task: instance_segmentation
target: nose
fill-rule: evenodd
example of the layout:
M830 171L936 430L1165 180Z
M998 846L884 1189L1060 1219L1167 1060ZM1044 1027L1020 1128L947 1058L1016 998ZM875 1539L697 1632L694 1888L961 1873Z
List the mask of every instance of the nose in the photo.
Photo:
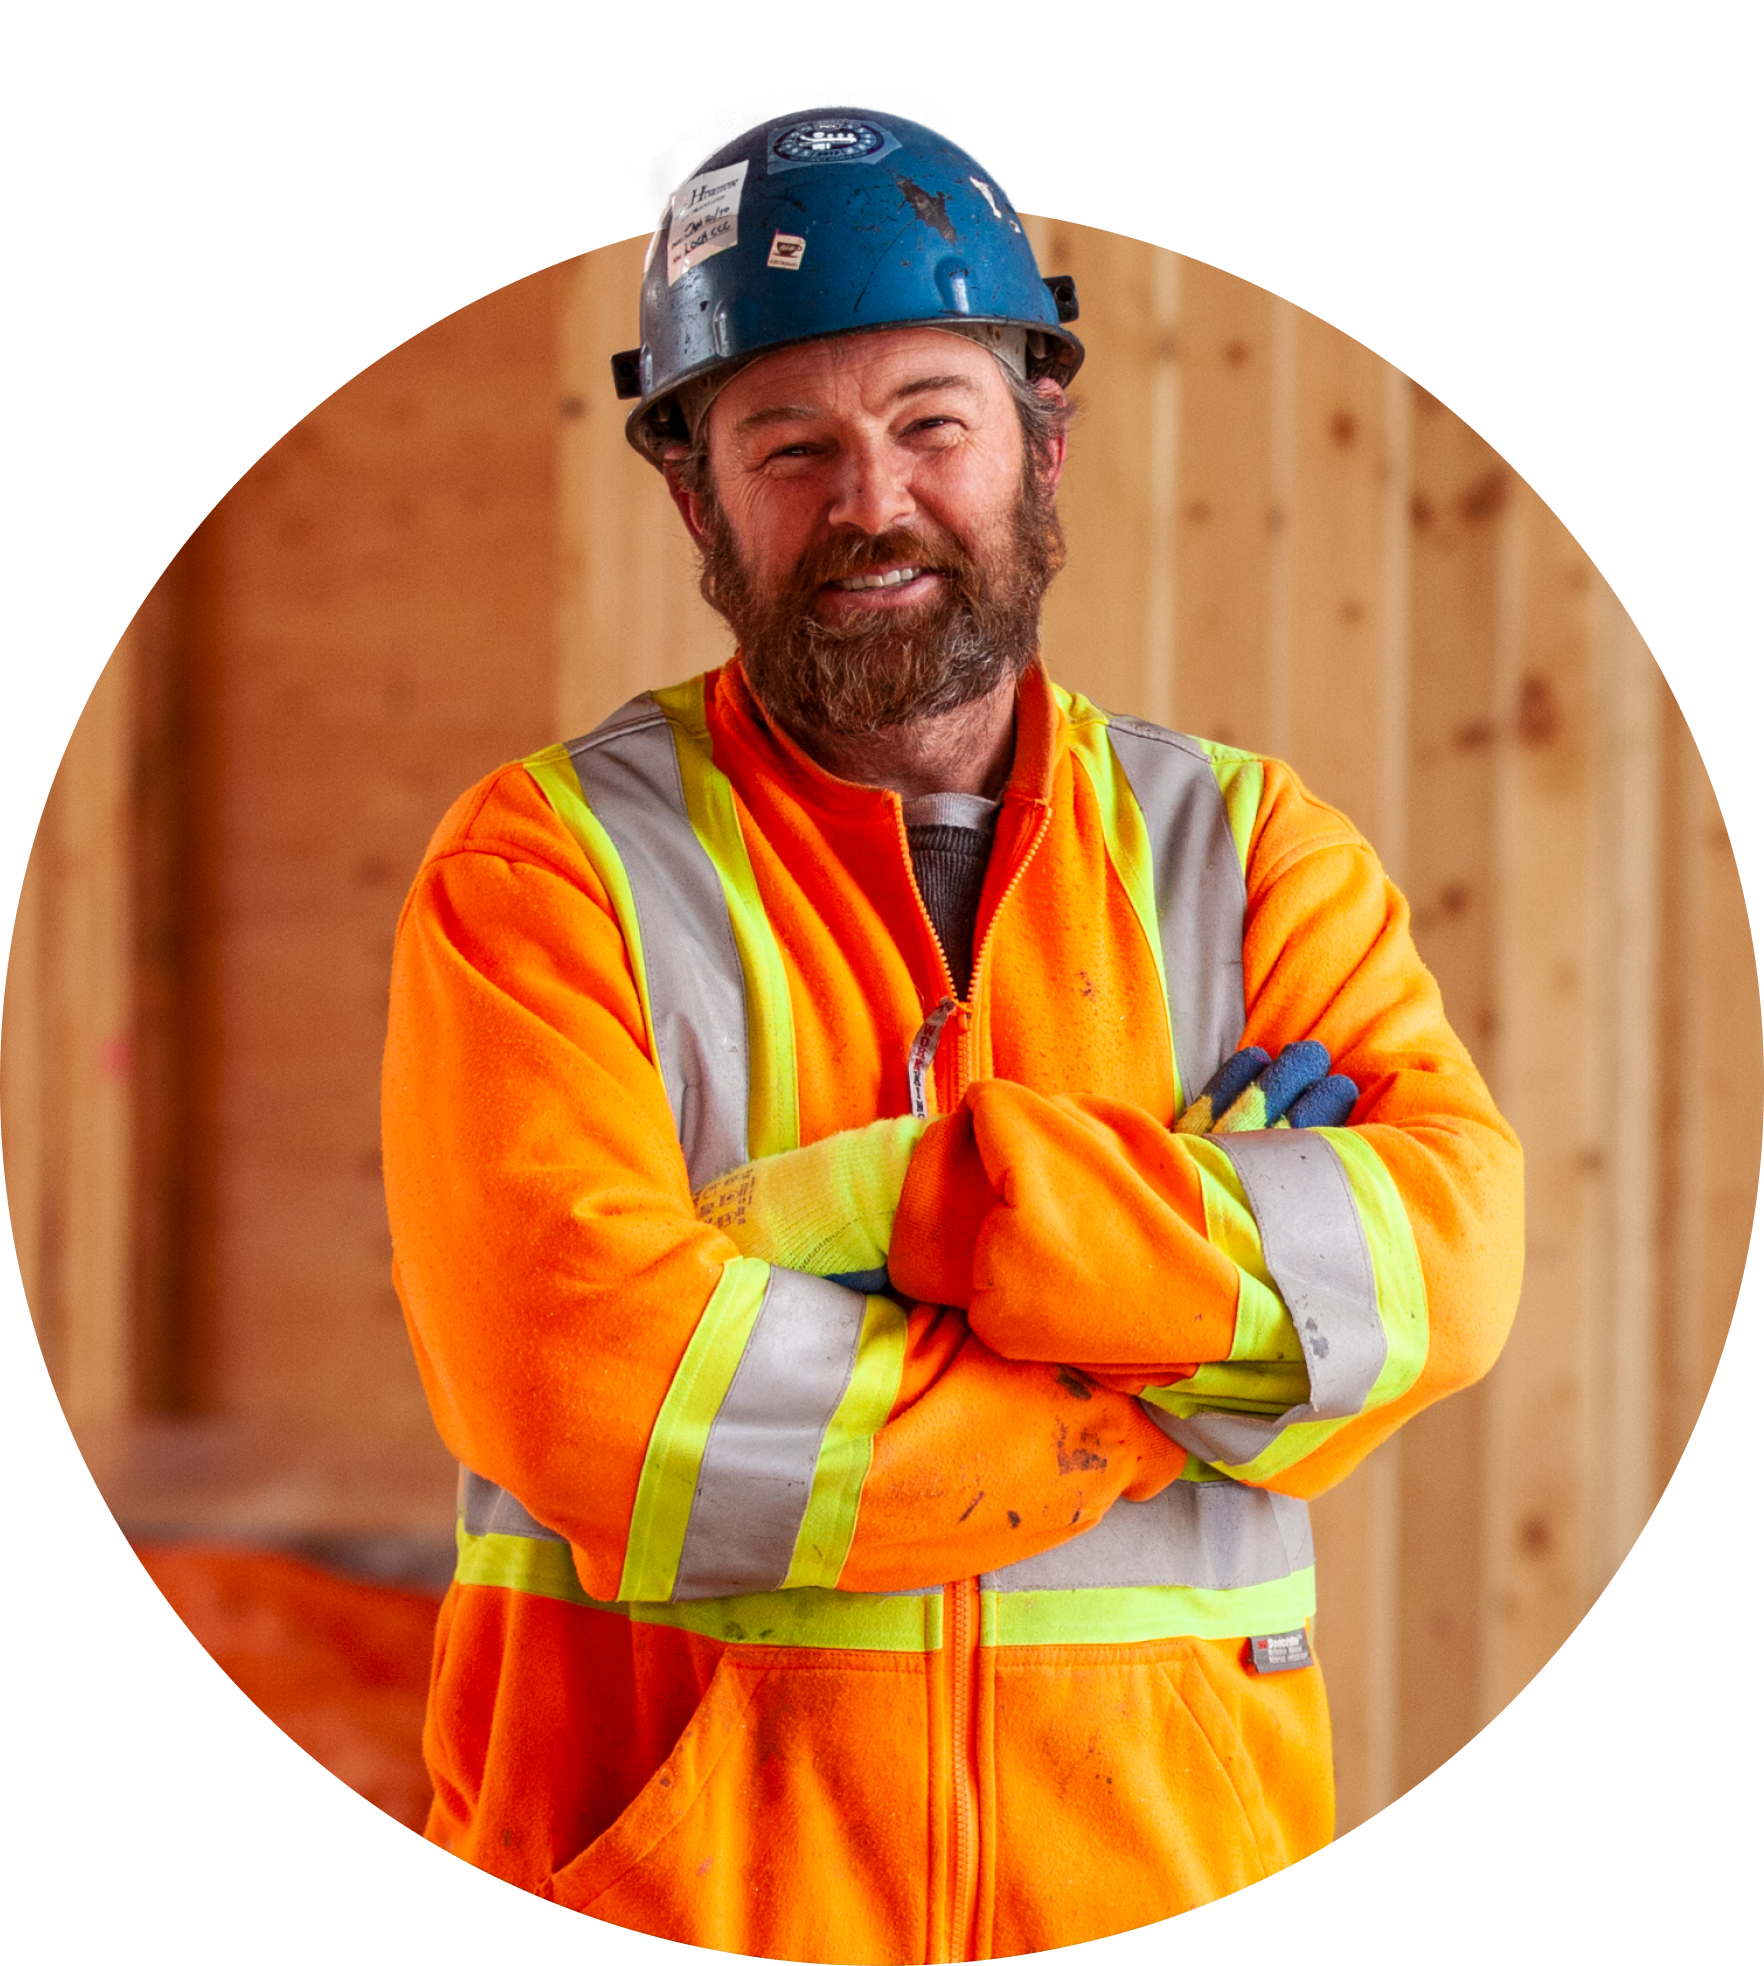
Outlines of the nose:
M866 436L845 445L841 450L827 520L830 526L852 528L877 537L911 520L917 509L911 486L912 459L885 441Z

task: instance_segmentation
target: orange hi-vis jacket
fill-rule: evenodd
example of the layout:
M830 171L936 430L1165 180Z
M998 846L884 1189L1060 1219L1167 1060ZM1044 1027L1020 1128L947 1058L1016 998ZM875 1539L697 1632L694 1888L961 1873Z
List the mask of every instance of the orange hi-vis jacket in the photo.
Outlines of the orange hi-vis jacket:
M970 998L952 1008L949 970L915 884L899 798L831 778L760 716L738 664L630 704L589 737L498 772L457 802L433 840L399 924L385 1078L385 1164L398 1285L437 1426L462 1465L458 1568L438 1630L427 1734L434 1841L513 1883L606 1921L729 1951L825 1962L955 1960L1063 1945L1163 1918L1256 1880L1329 1839L1333 1791L1304 1499L1337 1481L1407 1416L1486 1370L1510 1325L1520 1272L1520 1157L1410 941L1406 907L1363 840L1280 764L1103 714L1030 670L1019 692L1016 751L979 907ZM745 1256L694 1211L693 1190L742 1162L916 1109L932 1119L910 1160L885 1288L871 1294ZM1361 1090L1350 1127L1208 1137L1174 1134L1174 1119L1234 1048L1315 1038Z

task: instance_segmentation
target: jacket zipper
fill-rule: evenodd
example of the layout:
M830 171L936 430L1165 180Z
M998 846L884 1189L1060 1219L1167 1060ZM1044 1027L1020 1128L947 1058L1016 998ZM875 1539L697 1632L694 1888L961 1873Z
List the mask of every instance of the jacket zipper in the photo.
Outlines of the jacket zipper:
M978 1902L978 1800L976 1711L979 1688L979 1579L970 1577L946 1585L946 1640L949 1650L951 1772L953 1785L949 1959L956 1962L974 1959Z
M1035 832L999 899L975 954L969 984L969 1005L960 1006L964 1013L959 1020L958 1079L957 1100L964 1096L972 1077L972 1048L973 1008L978 1006L984 962L1006 905L1022 881L1051 823L1052 807L1045 806Z
M967 1000L957 997L947 955L919 891L903 814L897 802L896 813L898 843L922 920L930 932L937 955L943 986L940 1000L931 1014L947 1005L958 1021L958 1045L955 1098L950 1109L960 1102L972 1080L972 1030L979 998L984 962L1007 904L1020 885L1053 819L1051 806L1044 806L1035 832L999 898L973 958Z
M945 1585L945 1640L948 1666L950 1763L952 1784L949 1922L946 1957L968 1961L976 1956L979 1863L978 1836L977 1713L979 1690L980 1615L978 1578L966 1578ZM1000 897L974 955L966 1002L956 997L947 955L919 891L903 814L896 806L898 839L919 908L937 950L944 988L942 1000L957 1016L958 1042L955 1101L958 1105L971 1082L974 1012L979 1000L984 962L1004 908L1020 884L1051 823L1052 807L1044 807L1039 825Z

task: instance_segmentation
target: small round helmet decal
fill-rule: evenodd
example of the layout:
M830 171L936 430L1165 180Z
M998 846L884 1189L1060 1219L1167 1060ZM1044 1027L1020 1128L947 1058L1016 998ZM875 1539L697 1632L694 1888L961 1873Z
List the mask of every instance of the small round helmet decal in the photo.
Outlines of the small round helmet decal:
M874 155L887 141L883 132L870 123L847 119L817 118L794 125L776 138L772 146L775 156L788 163L808 163L833 160L856 160Z

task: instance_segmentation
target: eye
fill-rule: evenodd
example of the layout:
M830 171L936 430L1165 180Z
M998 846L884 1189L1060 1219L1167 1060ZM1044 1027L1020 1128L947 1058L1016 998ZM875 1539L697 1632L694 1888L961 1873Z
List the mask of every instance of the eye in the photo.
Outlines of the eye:
M758 469L768 469L775 466L788 466L814 459L822 453L824 446L807 440L800 440L796 442L777 445L761 454L758 461Z

